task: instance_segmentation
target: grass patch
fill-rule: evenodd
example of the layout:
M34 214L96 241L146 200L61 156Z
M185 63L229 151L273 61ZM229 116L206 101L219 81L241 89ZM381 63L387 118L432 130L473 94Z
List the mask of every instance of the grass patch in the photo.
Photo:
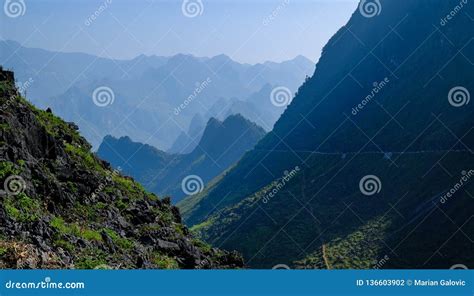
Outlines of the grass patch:
M66 152L73 156L78 160L86 167L90 169L96 170L100 172L104 173L104 170L99 164L92 154L88 151L83 148L67 143L65 143L65 148Z
M328 243L326 249L328 261L333 268L340 269L369 269L374 267L378 260L378 259L386 255L381 253L384 248L385 233L390 223L385 219L374 219L369 221L364 225L356 229L345 237L335 239Z
M70 127L69 125L60 118L51 113L38 109L31 104L26 100L22 99L22 101L28 105L35 113L37 119L50 135L56 138L60 137L61 134L69 134L72 138L72 142L81 143L81 138L78 132Z
M199 239L194 238L192 241L193 245L194 245L200 249L204 252L207 253L211 251L212 249L211 245Z
M102 237L100 233L96 231L89 229L82 229L81 233L81 237L82 237L87 240L92 241L102 241Z
M119 175L112 175L112 180L118 185L119 189L130 194L129 198L133 199L137 199L142 198L149 195L146 191L143 186L133 181L132 180Z
M194 233L198 233L210 227L214 223L214 219L213 218L209 218L211 219L208 219L199 224L193 225L190 229L191 232Z
M71 192L76 193L78 192L78 189L76 184L70 181L67 181L67 186Z
M17 168L16 167L14 163L7 161L3 161L1 162L0 163L0 179L4 179L9 176L12 175L19 175L21 172L21 170Z
M104 230L114 243L122 249L126 249L127 250L132 249L134 245L133 241L130 240L126 238L124 238L120 236L114 231L111 229L106 228Z
M75 249L74 245L66 240L59 239L54 241L54 245L57 247L60 247L70 252L73 252Z
M170 223L174 222L174 217L172 213L170 211L163 209L163 210L158 212L157 214L159 218L159 220L166 224L172 224Z
M0 247L0 257L3 257L8 251L9 250L5 247Z
M88 249L78 255L76 260L75 261L75 268L80 269L93 269L99 266L103 266L107 264L106 257L106 256L104 252L98 249Z
M24 193L20 193L20 194L14 197L6 198L4 202L4 207L8 216L16 221L21 222L30 222L37 221L41 215L41 205L39 201L35 199L31 198Z
M61 217L54 217L50 223L51 227L55 228L61 236L66 234L71 235L85 239L91 241L102 241L102 237L99 232L91 229L85 228L81 228L78 224L74 223L67 224Z
M152 254L152 261L158 268L163 269L177 269L180 267L179 266L176 260L166 255L161 254L161 253L156 252Z
M122 211L126 209L127 209L128 205L129 204L125 202L121 199L120 199L116 201L115 204L118 209Z
M3 123L1 124L0 125L0 130L5 131L10 129L10 127L8 123Z

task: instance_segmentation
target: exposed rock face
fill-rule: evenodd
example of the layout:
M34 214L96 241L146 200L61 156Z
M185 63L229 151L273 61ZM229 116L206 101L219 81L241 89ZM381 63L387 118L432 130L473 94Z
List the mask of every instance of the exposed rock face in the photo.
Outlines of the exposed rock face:
M50 112L39 110L20 97L14 86L14 74L0 68L0 182L4 185L0 193L0 268L238 268L244 266L239 254L215 249L191 236L187 228L181 224L181 218L177 209L171 205L169 199L161 199L147 192L130 178L122 176L119 171L112 170L109 164L95 157L90 151L90 145L79 135L75 124L64 122Z

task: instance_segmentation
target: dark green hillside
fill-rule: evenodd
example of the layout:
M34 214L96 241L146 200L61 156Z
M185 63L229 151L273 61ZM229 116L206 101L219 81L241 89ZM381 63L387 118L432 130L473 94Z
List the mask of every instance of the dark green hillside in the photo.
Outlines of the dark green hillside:
M281 263L302 267L347 268L448 268L457 262L473 267L474 205L474 180L469 181L474 170L474 112L472 103L457 104L461 96L448 98L450 91L459 86L474 94L474 35L474 4L468 3L448 22L441 25L441 20L458 6L460 1L408 1L381 0L381 14L367 19L357 10L349 21L326 45L313 76L300 87L293 101L268 135L229 172L200 195L187 198L182 204L194 206L182 207L185 220L209 242L222 247L241 251L250 266L268 268ZM378 193L366 197L359 188L359 182L368 175L375 175L380 181ZM278 184L278 180L298 165L302 170L269 199L268 195ZM442 204L441 198L454 187L456 193ZM381 266L376 265L385 255L390 258ZM462 179L466 179L461 186L457 185Z
M132 179L111 168L109 164L97 158L90 151L90 145L79 135L75 124L65 122L50 112L37 109L20 96L14 85L13 73L0 68L0 181L3 186L0 192L0 268L79 268L83 269L100 268L229 268L243 267L243 263L238 254L215 249L190 235L188 229L183 225L177 208L172 206L169 199L160 199L153 194L148 193Z

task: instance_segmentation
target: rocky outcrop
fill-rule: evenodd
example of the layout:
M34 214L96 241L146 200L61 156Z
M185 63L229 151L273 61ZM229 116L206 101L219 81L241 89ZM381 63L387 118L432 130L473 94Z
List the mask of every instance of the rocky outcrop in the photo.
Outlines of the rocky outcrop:
M241 257L236 253L218 250L194 238L182 223L178 210L172 206L169 199L161 199L147 192L131 178L122 176L119 170L112 170L109 164L99 159L90 152L90 145L79 135L75 124L65 122L52 114L51 110L43 111L37 109L20 96L14 85L13 73L0 69L0 184L4 185L0 193L0 268L206 268L238 268L244 266Z

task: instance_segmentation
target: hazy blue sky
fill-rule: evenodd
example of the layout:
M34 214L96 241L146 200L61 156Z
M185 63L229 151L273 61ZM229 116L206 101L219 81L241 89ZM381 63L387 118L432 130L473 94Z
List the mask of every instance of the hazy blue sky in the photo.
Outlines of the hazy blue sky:
M132 58L140 54L169 56L178 53L188 53L198 56L212 56L224 53L238 61L253 63L269 60L278 61L290 59L301 54L315 61L319 57L321 49L328 40L348 19L357 6L358 0L228 0L212 1L202 0L198 8L199 15L187 18L182 11L183 1L109 0L94 1L90 0L24 0L25 6L24 15L14 18L8 17L2 12L0 19L0 33L2 38L17 41L28 47L36 47L65 52L85 52L105 57L120 58ZM90 18L93 13L97 16L96 21ZM188 2L198 2L198 0L188 0Z

